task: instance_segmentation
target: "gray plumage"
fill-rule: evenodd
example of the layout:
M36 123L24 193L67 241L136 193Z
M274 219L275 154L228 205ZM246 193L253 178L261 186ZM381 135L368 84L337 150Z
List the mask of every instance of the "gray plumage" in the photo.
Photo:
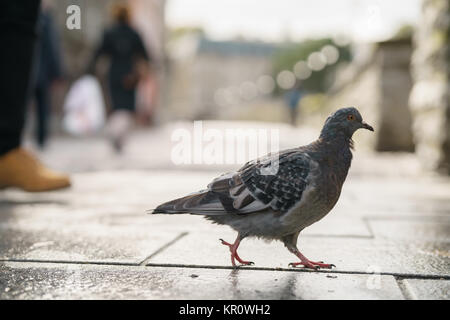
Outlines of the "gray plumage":
M237 171L225 174L213 180L205 190L162 204L153 211L154 214L177 214L186 213L203 215L209 220L215 223L229 226L238 232L238 237L233 245L222 240L223 244L229 245L234 266L234 258L245 264L250 263L240 259L236 251L240 241L247 237L257 237L272 240L281 240L289 250L301 259L300 263L306 267L331 267L331 265L309 261L298 250L296 246L298 236L302 230L325 216L334 206L338 200L344 182L351 164L353 143L351 138L356 129L363 128L373 131L372 127L363 122L360 114L356 108L345 108L337 111L327 119L318 139L308 145L271 154L247 163Z

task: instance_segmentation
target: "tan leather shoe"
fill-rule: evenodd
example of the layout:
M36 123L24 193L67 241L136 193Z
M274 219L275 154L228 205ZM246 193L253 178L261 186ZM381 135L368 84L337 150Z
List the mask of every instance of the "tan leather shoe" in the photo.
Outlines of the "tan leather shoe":
M63 174L57 173L45 167L31 154L27 151L21 148L16 148L1 156L0 159L0 188L15 187L31 192L49 191L69 187L70 185L70 181L68 176Z

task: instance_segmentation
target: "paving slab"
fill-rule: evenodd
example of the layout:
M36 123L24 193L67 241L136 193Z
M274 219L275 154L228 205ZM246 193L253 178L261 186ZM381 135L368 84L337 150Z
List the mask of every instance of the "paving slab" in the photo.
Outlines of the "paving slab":
M119 171L115 173L109 172L100 172L84 174L75 174L73 178L74 186L70 189L62 191L34 194L11 189L0 192L0 259L20 259L68 261L102 261L126 263L140 263L147 257L180 235L183 224L161 223L166 217L152 217L146 214L146 210L156 206L165 196L168 200L177 193L187 193L190 186L185 184L173 185L174 173L157 174ZM177 222L189 221L189 225L195 225L198 218L180 217ZM176 174L183 179L193 181L194 172ZM196 180L200 183L202 174L198 174Z
M403 287L405 288L407 297L411 299L428 300L450 300L450 280L438 279L405 279L401 281Z
M172 140L173 131L181 128L193 132L193 122L177 122L159 126L132 131L121 155L115 153L108 139L104 136L91 136L83 138L79 138L64 136L51 136L44 152L40 152L33 144L31 136L25 138L25 145L29 148L34 149L45 163L57 169L72 172L112 169L180 169L189 170L198 169L205 170L230 169L236 166L212 165L174 165L171 160L172 147L177 143ZM386 152L380 153L370 152L367 144L360 140L365 135L357 133L354 138L356 149L350 173L370 175L378 177L387 175L400 177L417 176L423 173L420 163L414 154L398 152ZM278 123L258 121L203 121L203 129L207 130L210 128L218 130L236 129L279 130L279 149L286 149L300 146L311 142L319 136L322 123L317 127L304 124L296 128L283 123Z
M5 189L0 192L0 209L2 213L6 210L1 205L17 206L23 204L35 205L55 203L73 207L91 208L122 208L139 213L144 213L147 209L152 208L161 203L197 190L203 189L218 173L189 171L185 172L169 171L142 171L129 170L125 171L102 171L71 174L72 188L59 191L36 193L28 193L15 189Z
M193 190L203 188L211 179L211 173L179 172L151 172L120 171L116 172L101 172L74 174L74 186L69 190L37 194L24 193L18 190L6 190L0 194L0 259L20 259L68 261L105 261L127 263L138 263L181 234L193 230L211 230L211 224L199 216L185 215L172 216L162 215L149 215L144 212L160 203L189 193ZM359 218L346 218L342 213L330 216L327 223L317 223L304 233L313 236L344 236L367 237L371 236L364 221Z
M450 216L450 180L448 179L425 177L402 177L390 176L352 175L350 169L350 173L343 187L340 199L334 209L349 216L380 217L392 216L403 217L428 216Z
M180 129L187 130L193 135L194 131L193 122L177 122L158 127L144 129L131 132L121 154L116 153L108 140L104 137L73 138L65 136L54 137L49 142L45 152L35 151L40 153L40 158L51 166L58 169L73 172L113 169L173 169L183 168L189 170L195 169L206 170L228 169L235 168L237 165L223 165L217 164L207 165L203 164L183 165L175 165L171 159L173 146L178 143L172 139L173 132ZM282 123L234 121L201 121L204 132L209 129L219 130L224 132L229 129L259 130L263 129L270 130L279 130L279 146L281 150L309 143L318 137L320 130L305 127L297 128ZM30 141L26 141L28 147L34 147Z
M391 172L384 174L383 165L390 162L392 169L403 165L393 156L380 164L357 153L338 204L329 215L303 232L299 240L299 248L310 259L333 263L338 267L330 271L316 272L288 269L288 263L297 260L280 242L267 243L256 239L244 239L239 250L241 256L256 263L255 268L244 267L234 271L230 269L229 250L218 239L233 241L236 235L229 227L213 225L199 216L185 215L146 215L145 211L163 202L204 188L215 176L234 168L223 166L180 168L159 160L145 164L154 155L148 152L141 158L136 144L135 152L104 166L112 155L108 150L92 159L87 155L96 149L94 144L83 155L77 154L84 164L77 168L77 158L72 158L74 151L68 152L60 163L56 151L48 156L60 169L72 171L73 188L63 191L35 194L9 189L0 191L0 259L10 259L0 263L0 299L50 299L54 298L109 299L190 299L342 299L399 299L404 298L392 274L401 276L398 281L405 297L413 299L448 299L448 284L450 276L450 179L404 175ZM139 170L149 167L167 169L147 171ZM144 260L148 267L138 266ZM50 261L71 263L45 263Z
M402 218L380 219L368 219L368 223L375 237L386 239L394 239L399 241L418 242L433 242L433 241L450 244L450 215L447 217L410 217L407 219ZM450 256L450 252L446 252L448 256Z
M322 273L234 270L191 268L135 267L64 264L21 263L3 262L0 266L0 299L197 299L201 300L232 299L404 299L395 279L391 276L334 274L332 276Z
M300 250L305 256L314 261L322 261L335 264L337 271L354 272L369 272L436 276L437 275L450 276L449 266L450 260L448 253L450 246L448 242L431 242L413 243L361 238L346 237L317 237L300 235L298 246ZM214 231L191 232L186 236L150 259L148 263L161 264L185 264L192 265L225 266L230 265L230 255L227 247L221 245L219 238L223 238L228 241L233 241L237 234L226 227L214 226ZM243 259L253 261L257 267L272 268L287 268L289 263L297 260L281 243L276 241L269 243L256 239L244 239L239 248L239 254Z
M152 228L152 222L144 215L114 212L78 208L67 208L55 205L43 205L39 207L29 208L25 206L17 207L8 214L0 214L0 259L19 259L57 261L97 261L138 264L148 256L180 235L181 231L169 226L156 232Z
M63 230L45 229L31 231L11 228L1 230L0 241L0 259L59 261L78 261L87 262L98 261L116 263L125 263L138 264L145 260L149 255L155 252L181 234L151 233L141 228L117 227L101 228L103 227L88 228L78 225L73 225Z
M31 194L12 189L2 190L0 194L0 210L5 211L1 204L18 205L24 204L37 205L48 203L56 203L79 207L88 206L92 208L122 207L141 212L154 207L161 203L205 188L208 183L224 171L178 171L174 170L154 171L118 170L120 171L100 171L85 173L77 173L72 175L73 187L63 191L35 194ZM349 218L357 217L358 219L369 216L381 217L389 215L408 217L413 216L450 216L450 183L437 180L405 178L401 180L388 178L372 177L349 176L345 184L339 201L330 215Z

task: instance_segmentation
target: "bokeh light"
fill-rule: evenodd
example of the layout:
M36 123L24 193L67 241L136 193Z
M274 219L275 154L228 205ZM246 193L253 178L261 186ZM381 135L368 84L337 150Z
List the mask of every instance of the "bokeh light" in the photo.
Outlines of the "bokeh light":
M333 64L337 62L339 58L339 52L337 48L335 46L331 45L326 45L321 49L321 53L325 56L327 64L329 65Z
M256 82L257 86L257 87L260 93L263 94L269 94L274 90L275 86L275 82L273 78L271 76L267 75L263 75L259 77L258 78Z
M298 61L294 66L294 73L297 78L301 80L304 80L310 77L312 72L305 61Z
M287 89L291 89L295 84L296 79L294 73L290 71L286 70L282 70L277 76L277 84L278 84L280 88L287 90Z
M258 93L258 89L256 85L252 82L248 81L244 82L240 85L240 95L243 99L248 101L253 99L256 98L256 97Z
M319 71L323 69L326 66L327 62L326 58L324 54L320 52L314 52L309 55L307 60L307 64L310 69L314 71Z
M333 36L333 41L336 45L341 47L349 45L351 40L350 39L347 35L339 34L337 34Z

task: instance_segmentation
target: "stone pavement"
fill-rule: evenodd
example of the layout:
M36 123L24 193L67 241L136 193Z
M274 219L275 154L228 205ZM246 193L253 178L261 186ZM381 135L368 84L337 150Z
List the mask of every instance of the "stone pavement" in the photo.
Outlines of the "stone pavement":
M450 299L450 179L426 174L420 171L414 156L405 154L373 154L356 145L354 161L338 204L327 217L304 231L299 239L299 247L309 259L334 263L337 267L332 270L311 271L288 267L288 263L297 260L279 243L246 238L241 244L240 256L255 262L254 266L232 269L228 249L220 244L219 237L232 242L236 234L228 227L213 225L200 217L187 215L168 216L144 214L147 210L164 201L204 188L215 176L231 168L224 166L187 166L177 167L170 163L170 126L135 132L123 155L115 157L106 141L100 137L81 140L65 137L55 138L50 147L41 157L53 166L73 172L73 187L67 190L38 194L31 194L12 189L0 191L0 299ZM281 144L282 148L307 142L315 133L284 128L280 135L285 137Z

